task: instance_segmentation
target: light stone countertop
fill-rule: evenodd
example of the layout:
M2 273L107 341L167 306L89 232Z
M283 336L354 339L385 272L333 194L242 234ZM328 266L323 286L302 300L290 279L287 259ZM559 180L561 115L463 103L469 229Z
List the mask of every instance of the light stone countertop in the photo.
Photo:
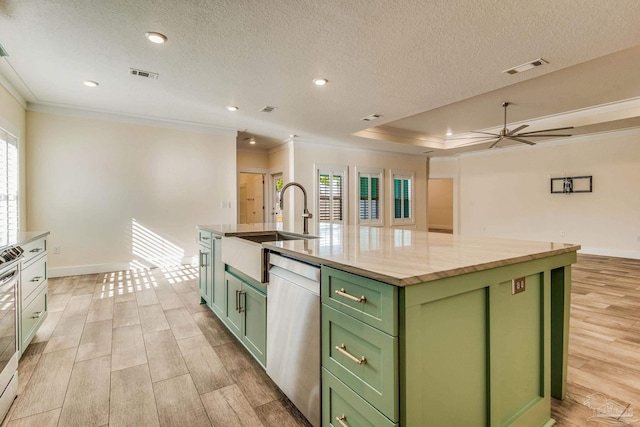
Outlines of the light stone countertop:
M317 239L271 242L263 243L263 247L302 259L350 272L398 286L405 286L513 264L577 251L581 246L573 244L515 240L438 233L401 229L333 225L310 231ZM197 227L221 236L231 236L246 233L277 230L300 233L296 225L290 230L280 224L204 225Z
M48 231L31 231L29 232L24 232L5 234L0 234L0 250L4 249L5 247L17 245L24 245L30 242L46 236L51 233Z

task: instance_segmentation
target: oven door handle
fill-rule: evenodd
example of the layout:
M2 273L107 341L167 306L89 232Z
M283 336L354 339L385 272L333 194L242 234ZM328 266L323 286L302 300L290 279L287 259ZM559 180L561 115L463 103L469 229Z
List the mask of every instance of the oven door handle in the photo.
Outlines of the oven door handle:
M5 275L0 276L0 287L3 286L13 279L17 274L18 273L18 269L16 268L11 271L4 274Z

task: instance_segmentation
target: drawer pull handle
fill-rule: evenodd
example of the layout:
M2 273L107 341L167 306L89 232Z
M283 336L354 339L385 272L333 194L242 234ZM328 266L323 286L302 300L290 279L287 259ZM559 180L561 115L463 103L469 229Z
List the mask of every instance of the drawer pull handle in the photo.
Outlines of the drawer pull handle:
M36 276L30 280L32 281L30 282L37 282L41 280L42 278L42 276Z
M209 240L210 238L211 237L203 236L200 238L203 240Z
M41 317L43 312L41 311L39 312L34 312L34 314L32 316L33 319L36 319Z
M336 346L335 348L341 353L359 365L368 363L364 355L359 359L351 354L346 350L346 347L343 342L340 346Z
M339 295L352 300L359 303L364 303L366 302L366 298L364 295L360 297L356 297L352 295L348 294L344 288L339 289L341 290L336 290L335 293Z
M347 423L345 422L347 418L346 417L344 414L336 418L336 421L343 427L349 427Z
M41 251L42 250L44 249L42 248L35 248L29 251L32 253L37 253Z

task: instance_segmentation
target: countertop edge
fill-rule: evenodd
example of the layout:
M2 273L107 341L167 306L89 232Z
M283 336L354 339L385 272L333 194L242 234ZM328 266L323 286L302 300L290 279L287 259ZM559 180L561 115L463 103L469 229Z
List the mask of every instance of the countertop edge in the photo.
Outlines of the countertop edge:
M262 245L271 251L282 253L302 259L355 274L399 287L403 287L446 278L458 276L462 275L515 264L523 262L530 261L552 257L578 251L582 247L579 245L573 245L568 247L555 249L543 252L518 256L495 261L491 261L484 263L417 275L404 277L395 277L350 265L307 254L294 250L278 246L273 242L267 242Z

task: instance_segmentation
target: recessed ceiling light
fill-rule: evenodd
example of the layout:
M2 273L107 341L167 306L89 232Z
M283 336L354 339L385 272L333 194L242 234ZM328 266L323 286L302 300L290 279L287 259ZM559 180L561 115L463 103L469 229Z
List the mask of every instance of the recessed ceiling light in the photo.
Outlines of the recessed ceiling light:
M229 111L234 112L238 110L239 108L237 106L233 106L229 105L231 106L226 106L226 109Z
M313 83L318 86L323 86L327 84L328 82L328 80L323 78L318 78L313 80Z
M166 42L168 38L164 35L160 33L156 32L148 32L146 33L145 34L146 38L150 41L157 44L162 44Z
M86 80L82 83L86 86L91 87L95 87L99 86L99 83L94 81L88 80Z
M255 139L252 138L249 142L249 144L253 145L257 144L256 143Z
M447 133L446 131L446 136L452 136L453 134L453 132L449 131Z

